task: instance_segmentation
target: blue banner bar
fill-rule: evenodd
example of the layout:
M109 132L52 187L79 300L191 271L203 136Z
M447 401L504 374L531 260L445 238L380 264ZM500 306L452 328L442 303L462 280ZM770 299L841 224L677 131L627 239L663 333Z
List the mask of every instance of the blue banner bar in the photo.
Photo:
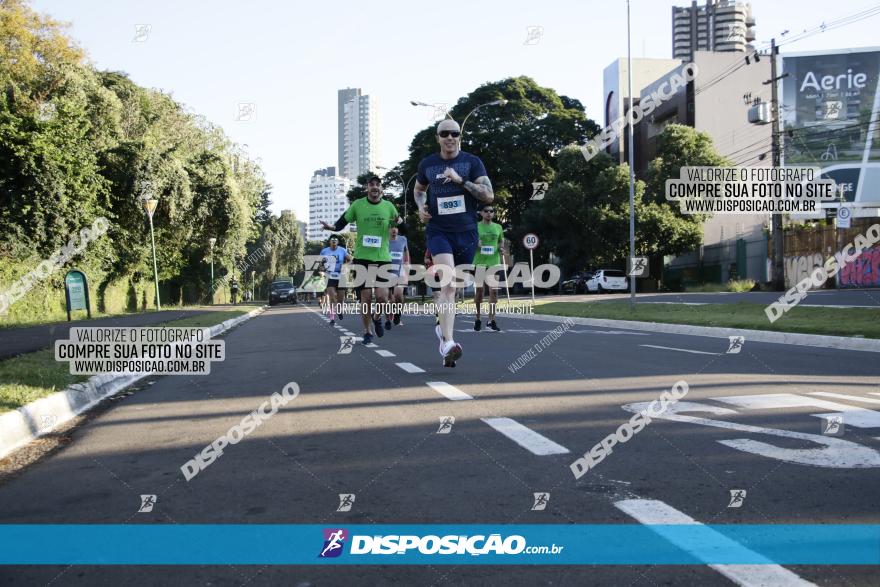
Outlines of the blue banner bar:
M516 564L587 565L649 564L662 565L703 564L869 565L880 565L880 525L517 525L159 525L0 525L0 565L127 565L260 564L295 565L332 564Z

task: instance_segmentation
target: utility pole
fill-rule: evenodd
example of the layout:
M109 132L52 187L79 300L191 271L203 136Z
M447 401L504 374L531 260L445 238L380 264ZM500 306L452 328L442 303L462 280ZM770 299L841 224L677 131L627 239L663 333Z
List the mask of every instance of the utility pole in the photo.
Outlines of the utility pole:
M788 75L777 76L777 57L778 51L774 37L771 41L770 57L771 63L771 79L763 83L771 85L772 147L772 163L774 167L781 167L781 143L782 137L779 122L778 81ZM784 272L784 234L782 213L774 213L772 217L773 251L773 288L777 291L784 291L785 287Z
M634 170L635 160L634 156L633 107L632 71L630 13L630 0L627 0L627 65L628 81L629 113L628 117L629 125L628 147L629 163L629 259L628 266L632 264L635 253L635 224L634 197L635 175ZM636 302L636 283L635 276L630 276L630 296L629 300L630 310L634 310Z

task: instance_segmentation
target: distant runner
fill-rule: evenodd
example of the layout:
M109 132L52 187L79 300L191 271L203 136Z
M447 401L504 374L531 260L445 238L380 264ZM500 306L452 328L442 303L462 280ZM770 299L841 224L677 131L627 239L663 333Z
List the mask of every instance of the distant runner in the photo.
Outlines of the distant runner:
M344 302L344 293L338 290L339 285L340 273L343 268L343 264L352 260L346 248L338 246L338 238L332 235L329 240L329 246L321 250L320 254L324 259L324 266L327 278L326 291L326 302L328 306L328 314L330 318L330 326L334 325L336 316L336 305L340 310L338 317L341 321L343 317L342 306Z
M395 268L395 273L398 279L395 285L389 289L390 299L391 303L400 308L404 301L404 297L403 292L407 275L406 269L410 262L410 256L407 238L399 234L399 229L395 226L390 229L390 238L389 247L391 258L391 263ZM390 330L392 325L402 325L400 312L386 314L385 328Z
M483 267L490 268L487 272L487 278L482 286L476 285L474 297L476 312L474 331L481 331L481 304L485 289L489 297L489 320L486 327L496 332L500 330L495 321L495 311L498 295L498 285L490 285L489 275L493 275L495 280L499 282L504 274L501 262L502 253L507 258L506 251L502 250L504 239L502 225L492 221L494 214L494 208L491 204L480 209L481 220L478 224L479 244L479 249L474 258L473 263L476 267Z
M462 346L453 340L455 309L455 291L454 268L456 264L471 264L478 244L478 237L475 214L479 205L493 203L494 192L483 163L478 157L460 150L460 127L454 120L448 119L440 122L437 127L437 139L441 153L430 155L420 162L414 190L414 197L419 209L420 220L427 223L426 230L427 249L431 251L435 265L442 279L448 282L439 293L439 325L435 330L440 342L439 350L445 367L453 367L462 354Z
M382 199L381 179L373 174L367 181L367 196L354 201L333 226L321 220L322 227L326 230L340 231L350 223L357 223L357 239L354 254L353 264L363 266L369 271L372 266L378 269L381 265L390 263L389 238L390 227L402 222L394 205L389 201ZM370 344L373 338L370 325L371 319L376 336L383 337L384 331L380 315L370 313L370 306L372 299L371 287L376 287L376 298L380 304L386 302L388 283L375 283L361 283L354 288L361 306L362 320L364 328L363 344Z

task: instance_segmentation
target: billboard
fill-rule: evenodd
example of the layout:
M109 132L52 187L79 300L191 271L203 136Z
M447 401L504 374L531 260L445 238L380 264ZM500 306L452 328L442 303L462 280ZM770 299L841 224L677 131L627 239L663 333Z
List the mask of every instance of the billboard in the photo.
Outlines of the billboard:
M880 47L826 52L817 52L782 55L782 69L785 76L782 82L782 117L784 136L784 165L817 166L823 168L823 177L831 177L838 183L841 199L859 206L880 207L880 124L877 119L880 108ZM855 216L876 215L877 209L859 214L857 209Z

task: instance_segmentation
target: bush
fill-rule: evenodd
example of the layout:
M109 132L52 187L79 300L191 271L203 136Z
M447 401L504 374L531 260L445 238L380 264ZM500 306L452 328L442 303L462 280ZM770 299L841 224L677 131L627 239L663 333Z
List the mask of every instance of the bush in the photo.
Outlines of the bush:
M745 292L752 291L756 284L754 280L748 279L743 279L739 280L731 280L727 283L728 291L735 292Z

